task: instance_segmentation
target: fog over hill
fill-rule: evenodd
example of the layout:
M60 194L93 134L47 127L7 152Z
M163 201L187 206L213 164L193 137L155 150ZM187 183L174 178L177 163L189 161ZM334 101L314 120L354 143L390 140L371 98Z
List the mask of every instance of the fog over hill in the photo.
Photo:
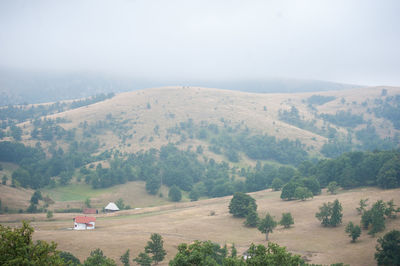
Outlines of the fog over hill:
M279 92L286 93L340 90L355 88L362 86L325 81L277 78L255 79L230 79L228 80L216 79L146 79L142 77L136 78L128 78L112 76L99 73L73 72L44 72L22 71L11 70L2 68L0 71L0 106L12 104L35 103L40 103L82 98L92 96L100 93L123 92L138 90L153 87L157 87L173 85L208 87L248 92L267 93L275 93Z

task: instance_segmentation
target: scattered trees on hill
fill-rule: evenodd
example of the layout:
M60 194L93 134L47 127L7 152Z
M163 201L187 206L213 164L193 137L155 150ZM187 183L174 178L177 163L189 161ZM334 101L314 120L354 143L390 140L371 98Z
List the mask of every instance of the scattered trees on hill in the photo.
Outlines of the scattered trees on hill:
M321 206L319 208L320 211L315 215L317 219L321 221L321 223L324 227L331 226L335 227L336 226L342 223L342 207L339 201L336 199L333 203L331 202L325 203Z
M397 212L400 212L400 208L396 209L393 207L395 206L392 200L386 203L381 200L376 201L370 209L364 211L361 219L361 223L364 229L370 229L367 234L374 235L378 232L385 230L385 218L395 218Z
M392 230L384 235L384 236L378 239L378 243L380 244L376 246L377 253L376 251L375 255L375 259L376 259L379 266L388 265L400 265L400 231L396 230Z

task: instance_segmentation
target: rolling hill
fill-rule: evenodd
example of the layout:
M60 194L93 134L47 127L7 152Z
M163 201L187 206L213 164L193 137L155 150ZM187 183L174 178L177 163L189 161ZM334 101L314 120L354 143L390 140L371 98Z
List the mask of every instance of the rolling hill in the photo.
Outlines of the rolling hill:
M252 134L267 134L280 139L299 140L312 155L319 156L323 145L336 139L342 141L351 138L353 144L361 143L354 133L368 127L374 128L377 136L383 139L388 138L396 142L396 135L399 131L390 120L378 115L374 110L379 108L390 97L400 94L400 88L378 87L314 93L280 94L262 94L194 87L164 87L131 92L121 93L110 99L83 107L47 116L47 119L61 119L59 125L67 130L74 130L77 139L99 139L101 151L113 149L123 152L135 152L143 149L158 148L170 142L177 143L183 149L200 145L209 146L212 136L205 138L199 138L187 132L175 134L173 129L188 121L194 125L196 132L203 125L215 124L220 128L235 129L239 132L248 131ZM33 145L37 142L30 134L33 129L33 123L28 121L19 125L23 128L23 142ZM48 146L51 141L41 139L41 145ZM65 147L65 142L51 139ZM214 154L207 153L207 156L219 157ZM381 96L384 90L386 96Z

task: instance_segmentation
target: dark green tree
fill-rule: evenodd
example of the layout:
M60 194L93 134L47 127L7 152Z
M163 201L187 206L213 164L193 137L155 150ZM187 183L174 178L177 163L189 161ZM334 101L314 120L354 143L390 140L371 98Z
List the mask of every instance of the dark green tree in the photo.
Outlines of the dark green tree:
M147 177L146 184L146 190L149 194L156 195L159 190L161 186L160 178L152 176L148 178Z
M58 246L54 243L48 244L47 242L39 240L34 243L32 240L32 236L34 229L27 222L23 221L21 228L12 228L4 226L0 224L0 265L65 265L64 261L60 258L59 251L55 248Z
M246 216L246 219L244 223L246 227L257 227L258 221L259 223L259 218L257 212L257 211L252 208L251 207Z
M346 227L345 232L348 233L349 237L353 238L352 239L352 242L355 242L357 238L361 235L361 229L358 225L354 225L353 222L349 222Z
M130 251L128 248L125 253L120 257L120 260L124 266L130 266Z
M335 227L336 226L342 223L342 215L343 217L342 211L342 207L339 201L336 199L333 204L332 209L332 214L330 220L330 225Z
M229 205L229 213L233 214L234 217L246 217L248 213L252 210L256 211L257 210L257 206L255 200L250 196L244 193L240 192L236 192L232 198Z
M194 188L190 191L189 195L189 199L190 197L191 201L197 201L199 197L199 192L195 189Z
M203 265L215 266L222 265L244 265L242 264L227 264L223 263L228 259L231 262L235 263L239 260L237 258L226 258L227 252L218 244L208 241L201 242L196 240L195 242L189 245L185 243L180 244L178 247L178 252L174 258L169 263L170 266L180 266Z
M285 247L281 247L274 243L269 242L267 247L260 245L256 246L252 243L248 251L248 258L245 265L276 265L295 266L304 265L305 263L299 255L292 255L291 253L287 252Z
M175 185L171 187L169 191L168 196L171 201L178 202L181 200L182 196L181 190Z
M333 203L331 202L325 203L321 206L319 208L320 211L315 215L318 220L320 220L322 225L326 227L327 226L336 226L342 222L342 207L339 201L336 199Z
M390 160L384 163L385 164L381 167L377 176L377 182L379 186L386 189L389 188L395 188L400 186L400 158L396 156Z
M286 213L282 213L282 217L279 223L281 225L285 227L283 228L288 228L292 225L294 224L294 220L290 212Z
M148 253L152 254L151 260L155 262L155 264L157 264L164 259L166 255L166 252L164 248L163 247L163 240L161 235L156 233L155 233L151 235L151 241L148 241L146 246L145 247L145 252Z
M259 225L258 223L258 228L261 233L265 233L266 237L267 242L268 240L269 233L272 233L274 228L277 226L277 223L272 216L268 213L267 213L265 218L260 220Z
M392 230L384 235L384 236L378 239L378 243L380 244L376 246L377 253L376 251L375 255L375 259L377 260L377 264L381 266L392 265L400 265L400 231L396 230Z
M281 199L286 200L290 200L295 198L295 193L296 187L297 187L295 183L291 182L288 183L282 187L281 198Z
M233 243L231 247L231 256L232 258L236 258L237 254L237 250L234 243Z
M134 259L133 260L133 261L142 266L151 266L152 260L148 254L144 252L142 252Z
M90 252L90 256L85 260L83 265L86 266L95 266L99 265L106 266L116 266L117 264L111 259L106 257L101 249L98 248Z
M400 212L400 209L396 209L395 206L393 199L387 202L386 201L385 216L392 219L393 219L397 217L397 212Z
M65 262L66 265L73 266L77 266L81 265L80 260L71 253L70 252L62 251L59 254L61 259Z
M31 203L34 204L38 204L40 199L41 201L43 198L41 192L38 190L36 190L32 196L30 200Z
M370 215L370 221L371 227L368 233L368 234L373 235L374 235L378 232L383 231L385 228L385 218L384 216L386 208L385 204L382 200L378 200L372 207L370 211L369 209Z

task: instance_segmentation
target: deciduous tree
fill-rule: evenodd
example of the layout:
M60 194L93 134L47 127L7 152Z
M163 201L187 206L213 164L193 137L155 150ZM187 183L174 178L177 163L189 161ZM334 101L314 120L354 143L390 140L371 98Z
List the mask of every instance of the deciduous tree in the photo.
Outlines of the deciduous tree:
M269 233L272 233L274 228L277 226L277 223L272 216L268 213L267 213L265 218L259 221L258 230L259 228L260 232L265 233L266 237L267 242L268 240Z
M176 187L175 185L171 187L169 191L168 196L171 201L178 202L181 200L182 196L182 194L180 190L177 186Z
M384 236L378 239L378 243L380 244L376 246L377 253L376 251L375 255L375 259L377 260L378 265L400 265L400 231L396 230L392 230L384 235Z
M244 193L240 192L236 192L230 202L229 207L229 212L235 217L246 217L248 213L252 210L256 211L257 210L257 206L255 200L250 196Z
M285 227L283 228L289 228L293 223L294 225L294 220L290 212L286 213L282 213L282 217L279 223L281 225Z
M361 235L361 229L358 225L354 225L353 222L349 222L347 226L346 227L345 232L348 233L349 237L353 238L352 239L352 242L355 242L357 238Z
M54 243L49 244L45 241L38 240L34 243L32 240L32 236L34 229L27 222L23 221L21 228L12 228L0 225L0 265L65 265L64 261L60 258L59 253L56 248L58 246Z
M155 233L151 235L151 241L148 241L146 246L145 247L145 252L148 253L152 254L152 255L151 259L157 264L165 258L166 254L166 252L164 248L163 247L163 240L161 235L156 233Z

